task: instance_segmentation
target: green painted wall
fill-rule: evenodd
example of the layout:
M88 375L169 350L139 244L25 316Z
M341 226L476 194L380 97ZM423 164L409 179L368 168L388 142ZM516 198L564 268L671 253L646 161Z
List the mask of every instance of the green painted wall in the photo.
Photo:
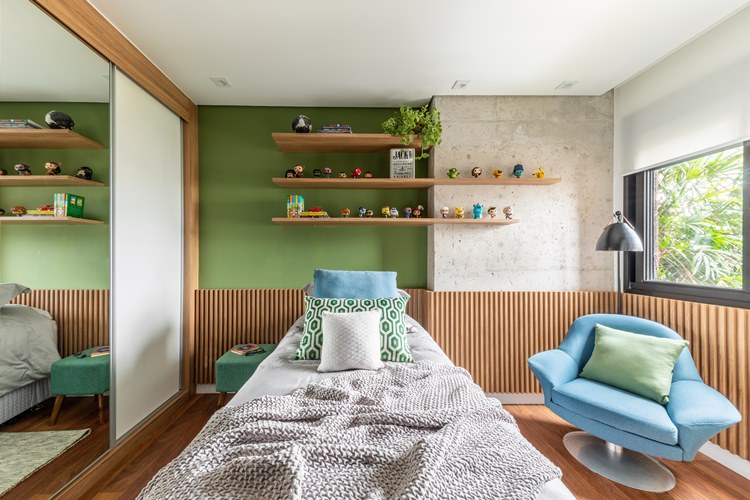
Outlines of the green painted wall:
M397 206L400 212L404 206L426 205L427 193L423 190L301 190L289 192L274 185L270 179L284 176L285 170L298 163L305 164L307 176L311 177L313 168L331 167L335 173L359 167L364 171L371 170L376 177L389 177L388 153L342 154L280 153L270 133L291 131L292 118L301 113L311 117L314 129L323 123L349 123L357 133L381 133L380 123L393 114L394 109L348 108L302 108L201 106L199 110L200 206L200 288L226 288L301 287L311 280L315 268L359 270L397 270L400 287L426 287L427 228L349 227L290 227L272 224L271 218L285 216L287 194L302 194L307 207L318 205L336 217L342 207L349 207L354 215L359 206L371 207L378 215L383 205ZM417 165L417 176L426 176L426 160Z
M18 282L36 289L109 289L109 150L31 149L0 149L0 166L8 171L9 175L17 175L12 167L17 163L28 164L34 174L42 174L46 172L43 166L48 160L62 163L62 174L74 175L80 165L87 165L94 170L94 180L104 182L107 187L91 188L40 187L36 188L0 188L0 206L9 214L11 205L23 205L32 210L43 204L52 204L54 192L70 192L86 197L84 217L104 220L106 224L95 226L0 226L0 282ZM76 124L74 130L106 146L109 144L109 105L105 103L20 103L0 102L0 117L31 119L43 125L45 114L53 108L71 114Z

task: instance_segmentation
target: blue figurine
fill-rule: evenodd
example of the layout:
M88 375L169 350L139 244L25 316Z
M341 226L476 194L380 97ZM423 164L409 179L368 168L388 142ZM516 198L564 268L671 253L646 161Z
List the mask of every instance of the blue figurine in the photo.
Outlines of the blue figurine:
M359 207L358 211L359 215L360 218L364 217L367 211L368 210L364 207Z
M481 219L482 217L483 207L481 204L477 203L473 205L473 218L476 219Z
M512 173L516 178L520 178L523 174L524 170L524 168L522 164L516 164L513 169Z

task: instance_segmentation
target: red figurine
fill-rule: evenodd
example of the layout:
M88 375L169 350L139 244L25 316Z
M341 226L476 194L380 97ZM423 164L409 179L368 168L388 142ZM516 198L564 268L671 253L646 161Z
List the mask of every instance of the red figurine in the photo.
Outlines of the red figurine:
M355 168L352 172L352 178L358 178L361 176L362 172L360 168Z

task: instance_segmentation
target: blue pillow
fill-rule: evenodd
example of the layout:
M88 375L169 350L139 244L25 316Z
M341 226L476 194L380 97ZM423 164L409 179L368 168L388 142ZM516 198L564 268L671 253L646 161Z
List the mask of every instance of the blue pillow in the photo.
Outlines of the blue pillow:
M339 298L362 299L387 298L395 298L399 297L396 280L397 273L385 271L345 271L316 269L314 273L313 296L317 298Z

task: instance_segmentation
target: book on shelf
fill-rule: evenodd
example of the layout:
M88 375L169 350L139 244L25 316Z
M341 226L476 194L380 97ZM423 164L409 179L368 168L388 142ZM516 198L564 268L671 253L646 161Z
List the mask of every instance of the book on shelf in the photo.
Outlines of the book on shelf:
M232 353L239 355L246 355L258 353L265 352L263 348L258 344L252 343L246 344L239 344L234 346L231 350Z
M99 346L94 349L90 354L91 357L95 357L109 355L110 353L110 347L108 346Z
M345 124L323 124L317 133L352 133L352 126Z
M84 209L85 198L74 194L66 193L54 193L54 215L58 217L69 217L82 218Z
M32 128L39 129L43 128L42 126L32 120L26 119L0 119L0 128Z
M54 216L55 214L54 210L28 210L26 215L27 217L46 216Z

